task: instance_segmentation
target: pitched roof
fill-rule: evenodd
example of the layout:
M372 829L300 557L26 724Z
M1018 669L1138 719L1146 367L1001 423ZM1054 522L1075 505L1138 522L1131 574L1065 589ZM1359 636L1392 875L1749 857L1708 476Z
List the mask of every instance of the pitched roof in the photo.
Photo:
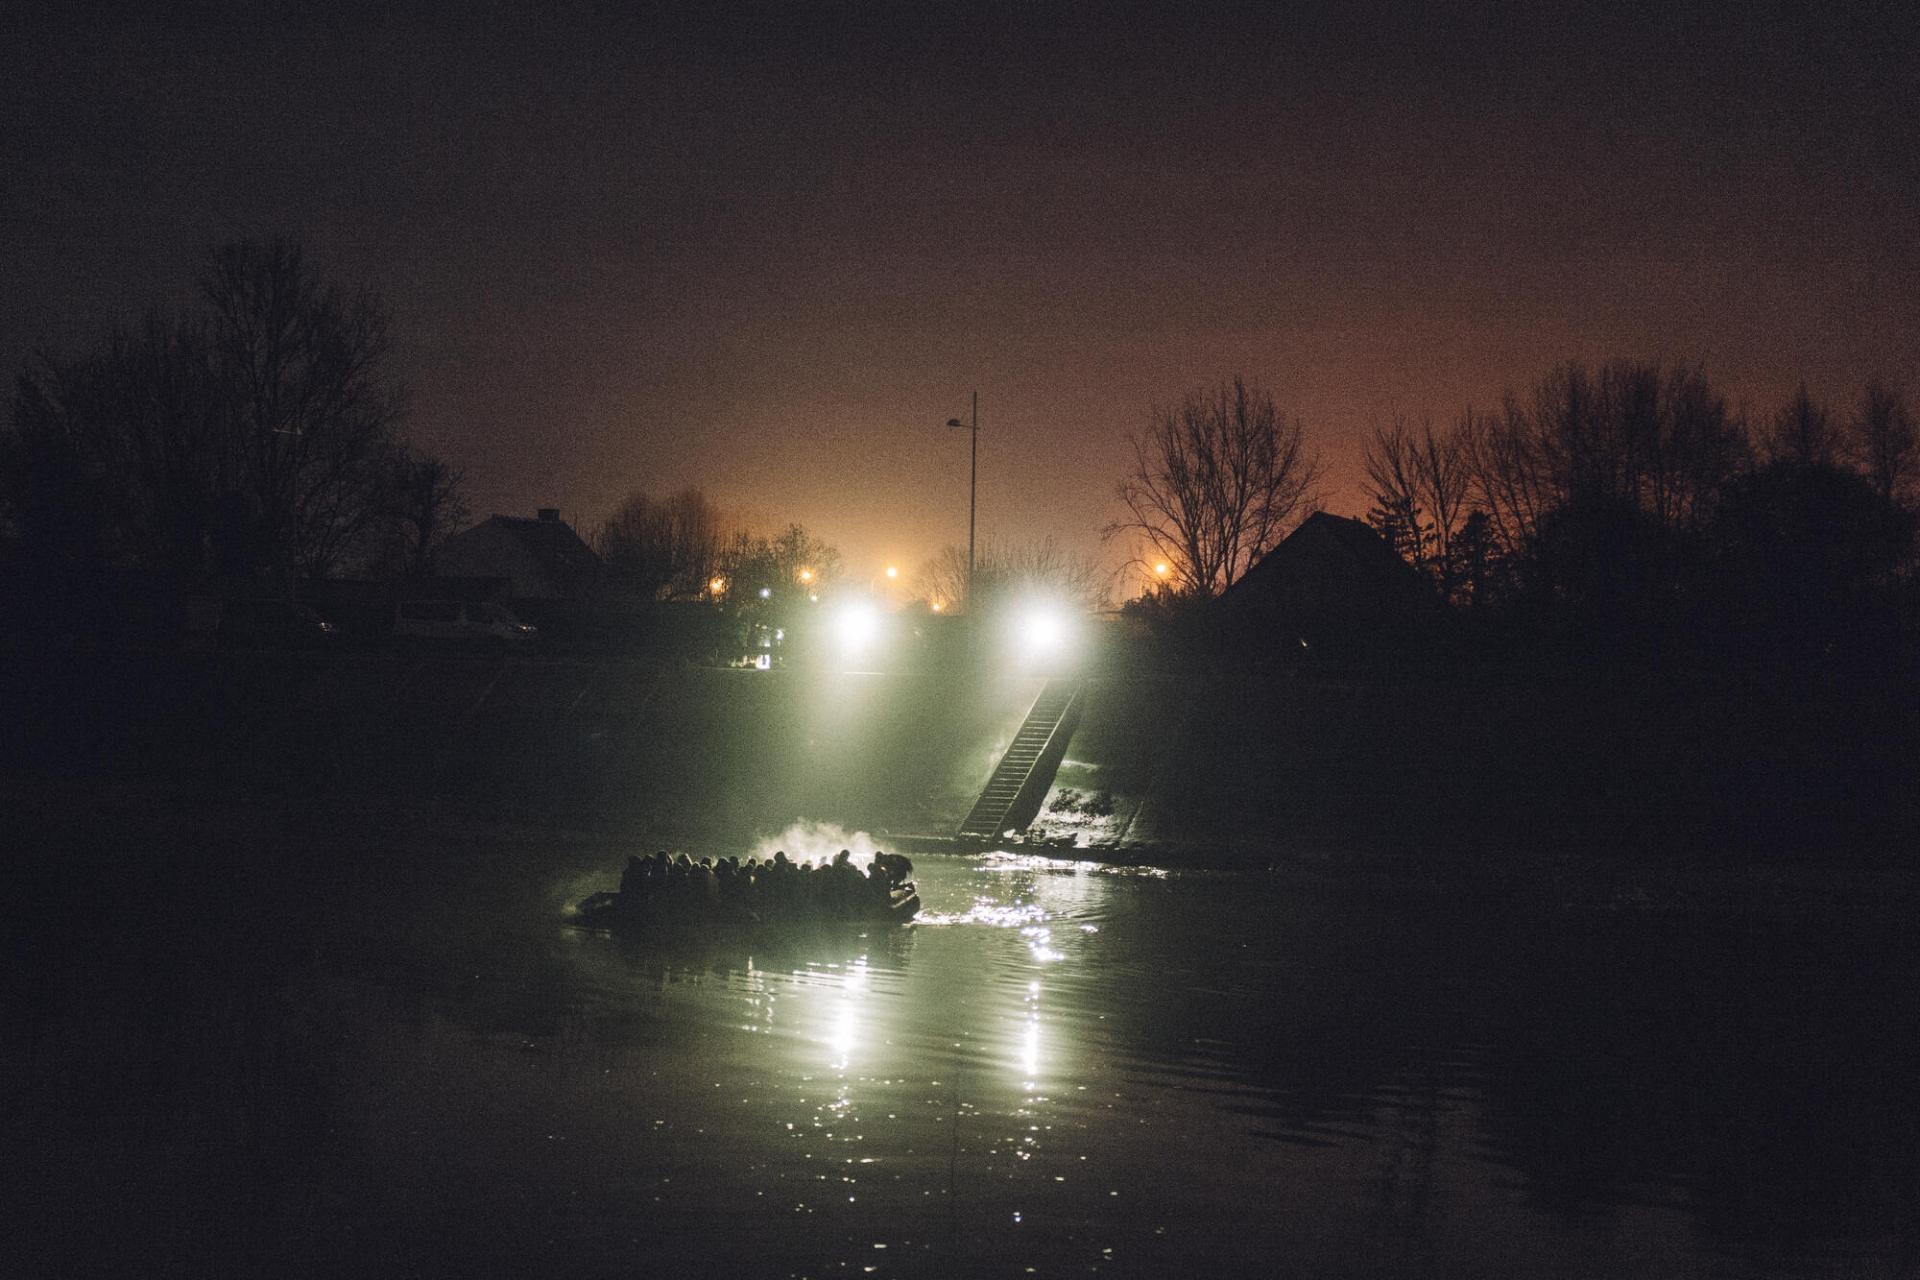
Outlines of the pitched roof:
M1325 549L1335 550L1352 571L1353 578L1384 595L1425 596L1426 590L1418 575L1371 526L1357 519L1318 512L1307 517L1293 532L1266 553L1222 595L1225 599L1272 590L1291 564L1306 556L1325 556Z
M510 533L558 580L571 580L577 575L592 576L600 566L599 558L570 525L561 521L496 515L489 520Z

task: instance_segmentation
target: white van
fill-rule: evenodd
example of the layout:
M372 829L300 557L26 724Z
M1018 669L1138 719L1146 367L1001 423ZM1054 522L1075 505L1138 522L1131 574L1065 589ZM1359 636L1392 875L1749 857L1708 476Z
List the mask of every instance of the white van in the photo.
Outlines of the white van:
M537 628L521 622L507 607L494 603L478 603L453 600L412 600L399 602L396 607L394 635L401 638L447 642L467 642L518 643L532 640L537 633Z

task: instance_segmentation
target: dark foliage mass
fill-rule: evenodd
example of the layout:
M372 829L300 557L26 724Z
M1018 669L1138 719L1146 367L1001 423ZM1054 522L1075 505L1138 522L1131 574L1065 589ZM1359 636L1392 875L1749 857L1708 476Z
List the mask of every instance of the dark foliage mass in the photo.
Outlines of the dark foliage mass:
M692 600L709 594L709 584L718 569L723 540L721 515L700 489L688 489L659 501L640 491L630 494L599 530L594 540L612 590L643 600Z
M295 240L236 241L210 249L201 262L195 304L172 312L152 311L136 326L115 329L81 354L38 350L18 374L10 421L0 439L0 498L28 561L53 570L138 569L190 580L289 582L355 568L419 568L436 542L466 517L460 473L440 460L408 451L398 437L408 397L390 370L391 342L388 314L375 294L322 282Z
M1365 454L1373 525L1445 597L1539 660L1583 654L1673 659L1769 656L1847 658L1889 655L1914 594L1915 473L1920 464L1911 418L1901 395L1878 384L1868 387L1852 415L1838 415L1802 389L1756 432L1698 368L1617 361L1595 370L1573 363L1552 372L1525 397L1508 393L1498 411L1464 413L1445 431L1399 423L1376 432Z

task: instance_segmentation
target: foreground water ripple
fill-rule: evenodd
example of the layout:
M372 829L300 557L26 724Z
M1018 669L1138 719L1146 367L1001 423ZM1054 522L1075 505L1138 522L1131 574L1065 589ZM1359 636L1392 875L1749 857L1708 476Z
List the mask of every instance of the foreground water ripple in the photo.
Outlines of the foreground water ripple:
M479 877L382 919L365 913L296 955L270 986L223 985L216 971L153 997L167 1020L76 993L26 1057L7 1057L19 1142L47 1195L82 1199L114 1163L84 1137L119 1114L110 1062L171 1103L141 1114L146 1156L129 1161L123 1125L114 1177L189 1166L204 1202L222 1150L272 1193L241 1215L263 1226L246 1250L274 1275L438 1274L713 1275L1905 1275L1920 1255L1920 965L1907 935L1742 919L1546 912L1455 894L1385 896L1248 875L1180 873L1004 856L921 859L924 917L907 930L670 950L566 927L549 904L599 885L575 869L516 896Z

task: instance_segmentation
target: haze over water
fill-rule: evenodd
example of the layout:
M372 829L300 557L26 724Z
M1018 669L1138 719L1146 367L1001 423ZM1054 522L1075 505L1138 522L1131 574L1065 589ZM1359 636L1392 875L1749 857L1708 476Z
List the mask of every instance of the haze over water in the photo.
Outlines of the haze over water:
M182 967L142 994L45 1009L32 1055L12 1061L30 1162L45 1196L154 1207L113 1224L115 1245L56 1215L33 1236L40 1259L144 1257L153 1275L203 1265L264 1274L1167 1275L1897 1275L1913 1270L1920 1186L1913 949L1867 928L1844 938L1782 919L1483 903L1428 888L1330 888L1259 874L1154 871L1008 857L917 859L926 917L907 930L769 947L664 952L564 925L556 908L614 875L578 852L541 864L520 844L477 849L401 904L375 900L373 871L319 892L322 928L284 965ZM61 1075L83 1049L99 1076Z

